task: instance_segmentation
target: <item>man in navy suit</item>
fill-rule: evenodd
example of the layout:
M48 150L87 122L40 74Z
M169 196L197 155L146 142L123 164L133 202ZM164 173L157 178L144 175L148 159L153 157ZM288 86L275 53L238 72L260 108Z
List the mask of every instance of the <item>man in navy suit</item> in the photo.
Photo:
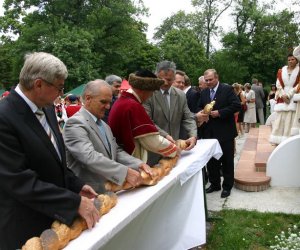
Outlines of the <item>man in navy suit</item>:
M239 101L233 90L232 86L219 82L219 78L215 69L209 69L204 72L204 77L208 87L200 93L199 108L200 112L196 114L199 123L202 123L201 128L201 137L204 139L209 139L214 138L218 140L223 152L223 156L218 160L212 158L207 164L210 186L210 187L206 189L206 193L209 193L221 190L221 185L220 168L222 167L223 174L224 180L223 178L221 197L224 198L229 196L234 183L234 139L237 135L237 132L234 117L234 113L240 110L241 106ZM215 104L213 109L209 115L203 113L202 109L213 100L215 100Z
M44 230L50 228L53 221L57 220L68 225L72 224L75 217L79 215L85 219L89 228L93 227L99 219L99 215L91 199L97 195L94 190L76 177L71 170L67 169L64 144L58 125L53 104L54 100L63 93L64 83L68 73L66 68L62 61L50 54L41 52L36 52L25 57L25 62L20 74L19 83L15 90L12 90L9 96L0 101L0 212L1 216L0 225L0 250L20 249L30 237L39 236Z

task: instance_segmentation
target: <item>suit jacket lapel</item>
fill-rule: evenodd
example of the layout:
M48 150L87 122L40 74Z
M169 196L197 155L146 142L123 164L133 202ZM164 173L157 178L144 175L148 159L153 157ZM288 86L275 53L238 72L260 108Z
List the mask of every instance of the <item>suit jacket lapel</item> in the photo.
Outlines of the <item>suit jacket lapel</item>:
M171 90L170 93L170 120L171 120L174 113L178 111L175 110L176 106L177 108L178 96L176 92L173 88L172 86L170 89Z
M45 131L43 127L40 123L39 121L26 102L13 90L11 93L14 100L13 100L16 104L15 108L19 111L18 112L23 118L26 124L28 124L29 128L33 130L36 135L40 138L49 150L58 161L61 162L60 158L59 157L54 146ZM52 128L50 124L48 125Z
M92 118L87 112L84 108L80 108L82 109L78 112L81 112L86 119L88 123L92 130L94 130L97 135L101 141L108 155L111 155L110 150L111 149L107 148L106 144L103 140L98 127L96 123ZM107 134L106 128L105 130L106 134Z

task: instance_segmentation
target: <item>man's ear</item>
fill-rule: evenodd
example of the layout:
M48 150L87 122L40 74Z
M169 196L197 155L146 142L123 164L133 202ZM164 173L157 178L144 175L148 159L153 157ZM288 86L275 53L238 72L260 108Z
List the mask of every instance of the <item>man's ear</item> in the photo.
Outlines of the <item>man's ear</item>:
M42 80L40 79L35 79L33 84L33 88L38 89L40 89L42 86Z

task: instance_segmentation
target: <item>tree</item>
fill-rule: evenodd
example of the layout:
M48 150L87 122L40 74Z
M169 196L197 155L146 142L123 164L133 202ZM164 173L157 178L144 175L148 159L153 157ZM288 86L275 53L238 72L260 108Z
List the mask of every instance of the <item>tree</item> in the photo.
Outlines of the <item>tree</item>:
M198 78L203 72L206 69L207 63L204 52L204 48L202 44L198 40L194 33L190 30L186 29L177 30L173 29L166 34L164 39L159 45L162 51L162 55L164 59L170 60L175 62L178 69L185 71L190 78L191 78L192 82L198 82Z
M25 53L35 51L43 51L55 54L65 62L68 68L69 76L66 82L66 90L95 78L103 78L108 74L116 74L124 76L128 73L128 68L133 69L132 65L139 67L156 63L149 60L155 60L159 54L146 39L144 32L146 26L137 18L146 12L141 1L135 1L135 6L132 1L106 0L95 0L87 1L83 0L69 1L25 0L5 0L5 15L0 18L0 32L5 33L1 40L4 44L11 42L12 55L11 80L17 77ZM141 62L141 58L149 58L147 62Z
M275 81L276 72L278 68L285 64L286 56L289 50L299 42L299 32L298 25L294 20L294 13L285 10L278 13L271 13L269 6L259 6L258 2L254 0L243 0L238 1L233 15L235 22L235 29L224 36L222 40L224 50L221 52L228 55L221 58L227 57L238 63L238 76L236 81L249 82L253 76L267 83L271 83Z
M222 14L230 7L233 0L192 0L192 5L198 10L195 12L195 16L198 17L203 20L204 27L205 35L206 58L210 58L211 39L213 35L217 35L218 33L219 28L217 24L217 22Z

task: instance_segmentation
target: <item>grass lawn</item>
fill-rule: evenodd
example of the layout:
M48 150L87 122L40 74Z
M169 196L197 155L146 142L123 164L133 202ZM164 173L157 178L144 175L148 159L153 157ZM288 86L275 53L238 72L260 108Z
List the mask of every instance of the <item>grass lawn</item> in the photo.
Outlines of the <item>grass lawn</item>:
M295 215L279 213L262 213L254 211L238 210L224 210L210 214L211 218L210 227L208 233L206 246L200 249L215 250L255 250L270 249L270 245L275 245L274 237L283 231L286 232L294 225L299 225L300 219L300 215Z

